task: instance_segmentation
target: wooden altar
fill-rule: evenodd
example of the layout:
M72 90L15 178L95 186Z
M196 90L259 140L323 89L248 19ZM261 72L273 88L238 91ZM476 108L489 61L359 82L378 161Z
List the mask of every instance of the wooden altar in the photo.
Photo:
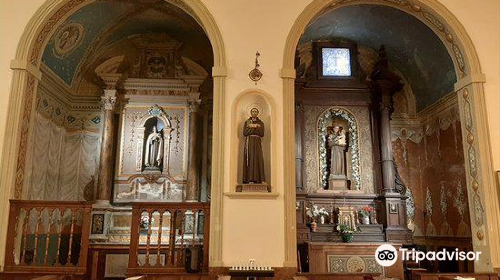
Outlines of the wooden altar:
M331 273L335 274L352 273L362 273L379 275L390 278L404 278L403 271L403 262L397 262L394 266L387 267L383 267L378 264L375 259L375 251L380 245L386 243L369 243L363 242L336 244L328 242L311 242L309 245L310 256L309 254L310 267L309 269L315 273ZM402 245L392 244L397 250Z
M296 197L298 254L301 272L318 273L364 273L403 278L402 262L385 270L375 262L374 255L376 248L382 244L410 244L412 236L407 227L405 187L396 182L396 170L393 159L390 135L390 116L392 112L392 95L401 88L400 78L389 70L386 52L381 48L378 55L362 57L363 63L358 62L358 47L355 43L339 41L321 41L301 45L297 54L298 77L295 86L296 108ZM329 59L325 53L333 53ZM328 72L334 68L333 74Z

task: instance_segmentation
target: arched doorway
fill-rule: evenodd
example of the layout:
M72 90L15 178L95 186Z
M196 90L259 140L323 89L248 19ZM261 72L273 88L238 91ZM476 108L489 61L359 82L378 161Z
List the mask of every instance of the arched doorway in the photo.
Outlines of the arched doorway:
M498 247L498 240L488 237L488 231L498 229L498 215L497 211L498 195L494 187L494 181L491 160L489 153L490 145L487 131L484 125L487 121L484 113L485 109L482 84L484 80L475 50L464 29L453 16L442 6L434 1L397 1L378 1L368 3L364 1L314 1L308 6L295 22L289 34L285 48L284 60L280 75L283 79L284 99L284 119L293 119L294 113L294 82L296 78L294 63L296 48L300 38L306 29L314 20L325 13L345 6L363 4L375 4L388 6L395 8L412 15L428 26L440 39L446 47L453 60L457 81L454 86L454 90L458 97L460 109L460 117L464 142L464 149L469 207L471 218L474 251L482 251L485 256L481 261L475 263L475 271L492 271L492 263L498 262L499 257L497 252L492 248ZM290 186L295 186L294 165L294 143L285 143L285 185L289 186L285 191L285 253L286 263L292 267L296 263L295 196L295 189ZM285 128L285 138L293 138L295 129L290 122ZM493 193L493 198L486 194Z
M71 36L73 31L83 33L90 30L82 30L76 25L68 27L69 37L64 34L64 23L71 15L96 1L70 1L62 0L58 1L47 2L39 9L26 28L20 41L17 52L12 64L13 74L11 96L7 123L3 162L4 168L2 172L2 187L5 193L2 212L2 222L6 223L8 215L8 198L21 198L25 171L29 136L33 131L33 123L37 92L42 73L42 68L43 53L49 44L54 44L50 40L60 33L57 37L82 43ZM214 187L211 191L212 224L217 229L221 221L220 205L222 193L220 189L222 177L223 141L218 141L222 138L224 126L218 125L224 118L224 88L226 72L226 63L224 46L220 32L213 18L203 4L199 1L164 1L165 5L173 7L177 10L190 16L192 21L200 26L200 30L207 36L213 52L212 64L207 67L213 78L213 114L213 155L218 155L213 157L211 164L211 180ZM210 253L211 265L220 265L221 255L221 234L216 229L211 235L210 241L214 248ZM65 52L73 51L72 42L67 49L65 44L60 44L60 49L53 47L55 56L65 57ZM152 4L162 5L161 1L152 1L147 5L150 9ZM191 66L200 70L195 62L186 60ZM0 252L2 263L5 255L3 246ZM1 239L5 240L6 230L1 232Z

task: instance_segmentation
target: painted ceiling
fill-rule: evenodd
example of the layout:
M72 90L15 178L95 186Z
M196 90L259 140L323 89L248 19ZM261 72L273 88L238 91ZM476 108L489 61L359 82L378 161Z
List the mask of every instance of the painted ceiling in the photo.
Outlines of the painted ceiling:
M416 18L402 11L390 7L373 5L354 5L330 11L322 15L310 24L301 38L300 43L316 40L322 40L342 38L378 50L381 45L385 45L389 60L406 78L411 86L417 101L417 112L435 102L448 93L452 92L456 77L453 62L444 45L431 29Z
M190 42L184 44L182 52L194 54L196 48L202 46L211 50L210 43L203 30L189 15L179 8L162 0L143 0L139 1L117 0L98 0L83 7L68 17L66 21L61 25L61 29L69 25L75 24L83 27L82 37L77 46L63 55L57 48L58 40L58 30L53 36L46 47L41 61L56 74L68 85L72 85L82 63L91 60L92 56L108 48L114 43L137 34L154 33L166 33L176 40L183 42ZM211 57L205 58L193 57L197 61L206 68L210 69L212 65Z

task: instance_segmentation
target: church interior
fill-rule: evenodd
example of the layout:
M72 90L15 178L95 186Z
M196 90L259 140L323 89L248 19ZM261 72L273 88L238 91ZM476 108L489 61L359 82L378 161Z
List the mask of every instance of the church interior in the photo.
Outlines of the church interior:
M12 26L11 34L17 34L12 54L6 54L12 74L6 81L2 127L1 191L0 279L108 279L159 279L430 280L498 280L500 276L500 152L498 107L500 99L494 96L500 82L500 49L494 47L491 62L473 48L482 42L469 38L459 19L447 9L457 3L446 0L334 0L292 1L288 4L257 0L254 6L230 1L186 0L37 0L20 26ZM480 259L403 259L402 251L481 253ZM500 3L489 1L483 16L494 20L492 42L500 41ZM389 266L380 261L380 245L389 244L396 250L396 261ZM13 17L27 5L21 1L9 7ZM457 17L474 1L462 0ZM261 20L253 11L263 12Z

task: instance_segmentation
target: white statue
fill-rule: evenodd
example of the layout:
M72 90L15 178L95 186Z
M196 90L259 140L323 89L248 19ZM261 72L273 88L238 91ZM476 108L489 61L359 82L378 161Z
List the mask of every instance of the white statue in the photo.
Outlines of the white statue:
M155 169L159 169L163 159L163 137L161 133L157 131L157 127L153 125L153 131L148 137L146 141L145 162L146 167Z

